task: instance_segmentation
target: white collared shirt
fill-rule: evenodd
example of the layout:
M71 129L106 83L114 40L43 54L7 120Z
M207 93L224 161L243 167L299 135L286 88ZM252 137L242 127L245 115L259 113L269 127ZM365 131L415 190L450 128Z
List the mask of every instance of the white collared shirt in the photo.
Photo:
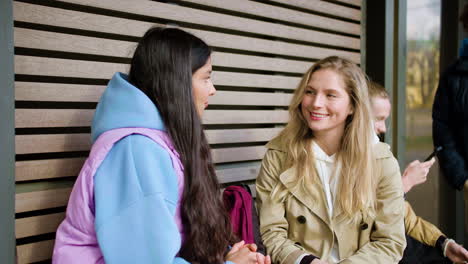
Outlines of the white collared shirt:
M315 167L323 186L326 199L327 212L331 221L333 215L334 203L338 184L339 180L340 170L340 166L337 167L336 154L329 156L322 150L318 144L313 141L312 149L314 153L315 163ZM337 239L335 238L333 247L330 254L330 261L333 263L338 263L340 258L338 248ZM309 254L303 254L296 259L295 264L299 264L303 257L307 256Z
M334 205L335 197L336 199L337 188L339 181L341 166L337 163L336 158L336 154L329 156L323 151L317 143L313 142L312 148L314 153L315 163L316 170L321 180L323 186L326 199L329 218L331 220L333 215ZM334 245L331 251L330 258L331 263L338 263L340 258L338 248L338 244L336 236L334 240Z

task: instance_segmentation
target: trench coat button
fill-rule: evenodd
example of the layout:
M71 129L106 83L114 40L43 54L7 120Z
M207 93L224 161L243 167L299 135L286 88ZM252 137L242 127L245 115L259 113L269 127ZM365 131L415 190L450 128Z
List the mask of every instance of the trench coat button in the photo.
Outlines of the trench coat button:
M306 218L302 215L301 215L297 217L297 221L302 224L304 224L306 222Z
M366 230L368 228L368 224L367 223L363 223L362 225L361 223L361 230Z

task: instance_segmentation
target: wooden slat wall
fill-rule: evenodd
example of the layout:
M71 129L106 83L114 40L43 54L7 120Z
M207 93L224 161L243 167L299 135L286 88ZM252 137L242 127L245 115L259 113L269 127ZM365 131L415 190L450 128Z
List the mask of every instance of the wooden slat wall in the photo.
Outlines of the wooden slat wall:
M300 0L270 0L261 2L246 0L229 1L221 0L189 0L168 2L143 0L63 0L59 1L37 0L14 1L15 39L16 157L16 232L19 263L29 263L51 260L55 230L62 219L70 191L90 148L90 124L95 107L110 77L117 71L127 72L130 58L138 40L149 27L156 26L179 27L200 37L213 47L214 82L218 90L203 117L208 139L212 145L217 174L221 183L225 185L240 182L252 185L258 173L260 161L266 151L264 144L276 135L288 120L287 107L302 74L317 60L330 55L339 55L360 64L361 0L320 1Z

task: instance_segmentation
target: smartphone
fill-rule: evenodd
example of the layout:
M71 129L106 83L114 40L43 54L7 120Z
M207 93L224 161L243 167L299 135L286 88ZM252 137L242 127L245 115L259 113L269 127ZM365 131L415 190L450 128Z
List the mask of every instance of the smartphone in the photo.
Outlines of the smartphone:
M441 146L437 146L439 147L436 147L432 153L424 160L424 162L428 161L432 158L439 152L444 148Z

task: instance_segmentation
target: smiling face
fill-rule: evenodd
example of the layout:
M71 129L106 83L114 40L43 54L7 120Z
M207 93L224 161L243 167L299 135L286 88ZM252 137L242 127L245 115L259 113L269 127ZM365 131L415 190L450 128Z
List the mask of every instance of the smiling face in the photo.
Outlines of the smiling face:
M344 132L347 117L352 113L352 107L350 97L345 88L345 84L342 77L332 69L321 69L312 74L306 88L301 104L301 108L302 114L309 127L313 132L315 137L319 137L324 134L332 135L336 140L340 140Z
M192 75L192 83L194 102L197 109L198 115L201 117L205 109L208 105L208 97L214 95L216 91L212 82L211 77L212 69L211 58L209 58L204 66L195 71Z

